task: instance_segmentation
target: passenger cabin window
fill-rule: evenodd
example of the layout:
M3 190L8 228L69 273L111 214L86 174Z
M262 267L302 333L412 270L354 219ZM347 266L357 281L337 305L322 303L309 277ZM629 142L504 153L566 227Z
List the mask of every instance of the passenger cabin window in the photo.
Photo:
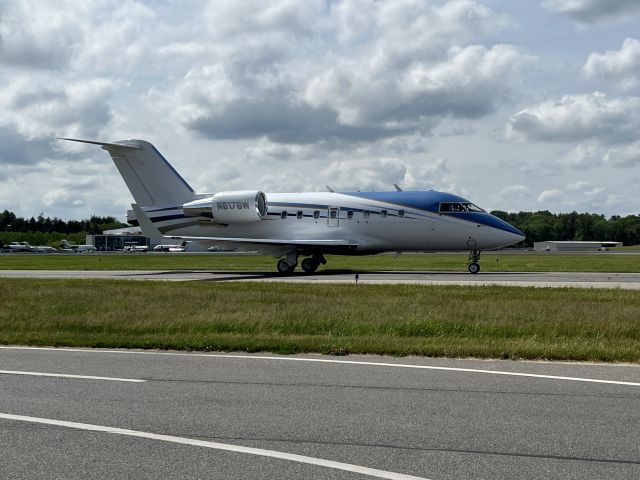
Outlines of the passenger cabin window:
M313 214L313 218L316 219L318 219L320 216L320 212L319 210L315 210Z
M348 210L347 214L347 218L350 220L353 219L353 214L355 213L351 210Z
M364 210L363 214L365 219L368 219L370 215L370 211L368 210Z
M400 218L404 218L405 214L405 210L402 209L398 211L398 217Z
M472 212L484 212L484 210L477 206L471 203L453 202L444 202L440 204L439 212L444 213L449 213Z
M387 210L381 210L380 213L380 217L382 218L386 218L387 216Z
M282 211L281 213L281 217L282 219L286 219L287 217L287 211Z
M337 211L333 209L331 210L330 211L330 217L333 219L335 219L337 215Z
M303 211L299 210L298 212L297 210L297 219L302 219L303 217Z

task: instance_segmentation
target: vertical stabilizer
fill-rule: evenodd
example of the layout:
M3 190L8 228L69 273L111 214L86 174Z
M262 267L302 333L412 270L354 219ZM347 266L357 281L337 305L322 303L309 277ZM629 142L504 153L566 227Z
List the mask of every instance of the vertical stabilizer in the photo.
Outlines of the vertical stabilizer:
M64 138L68 140L101 145L103 149L108 151L123 179L138 205L142 207L158 206L169 207L177 207L194 199L194 191L152 144L142 140L127 140L110 143Z

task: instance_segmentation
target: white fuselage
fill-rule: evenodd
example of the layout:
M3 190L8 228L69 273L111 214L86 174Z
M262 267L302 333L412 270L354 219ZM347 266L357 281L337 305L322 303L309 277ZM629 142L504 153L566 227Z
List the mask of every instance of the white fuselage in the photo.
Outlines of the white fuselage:
M358 245L356 253L361 254L388 251L452 251L476 249L494 249L510 245L523 239L523 235L490 225L499 220L485 212L474 214L474 218L461 214L449 214L434 212L397 203L332 192L313 192L309 193L267 193L268 212L265 218L247 223L221 225L212 220L179 217L183 209L148 209L149 216L166 236L216 237L270 239L325 240L340 239ZM475 221L483 216L490 217L491 222ZM173 217L166 220L159 219Z

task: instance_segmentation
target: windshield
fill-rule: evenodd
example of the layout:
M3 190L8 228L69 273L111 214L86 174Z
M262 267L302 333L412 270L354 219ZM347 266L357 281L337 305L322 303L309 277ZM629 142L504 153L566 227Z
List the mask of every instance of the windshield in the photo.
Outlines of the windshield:
M484 212L484 210L477 206L469 202L441 202L439 210L442 213L448 213L471 212Z

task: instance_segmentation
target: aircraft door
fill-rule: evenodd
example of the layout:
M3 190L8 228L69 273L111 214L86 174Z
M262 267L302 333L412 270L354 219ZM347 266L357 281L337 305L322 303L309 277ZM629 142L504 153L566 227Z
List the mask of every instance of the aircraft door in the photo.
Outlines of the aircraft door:
M328 210L328 217L327 215L328 222L328 226L331 227L335 227L339 226L339 213L340 211L339 207L329 207Z

